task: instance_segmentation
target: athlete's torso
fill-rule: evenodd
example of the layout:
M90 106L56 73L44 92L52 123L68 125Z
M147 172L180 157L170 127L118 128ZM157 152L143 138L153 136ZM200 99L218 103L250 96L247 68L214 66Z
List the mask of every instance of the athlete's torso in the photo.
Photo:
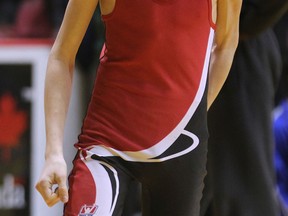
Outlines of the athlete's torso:
M210 0L116 0L114 9L111 14L103 16L106 29L106 37L104 54L101 58L92 98L79 140L78 146L85 147L93 145L102 145L118 151L137 152L152 148L160 144L174 141L182 132L203 99L204 92L206 85L206 79L210 49L213 37L213 32L211 18L211 7ZM202 127L207 126L204 121Z

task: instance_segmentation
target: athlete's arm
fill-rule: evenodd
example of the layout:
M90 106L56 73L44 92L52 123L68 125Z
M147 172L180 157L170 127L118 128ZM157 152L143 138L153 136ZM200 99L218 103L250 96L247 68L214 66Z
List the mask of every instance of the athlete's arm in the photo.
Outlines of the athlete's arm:
M213 4L213 6L217 5L217 18L216 23L217 25L215 33L214 43L212 49L209 71L208 101L208 109L215 99L219 92L226 79L232 64L233 59L235 51L237 47L239 38L239 19L242 0L217 0L217 4Z
M60 200L63 202L68 202L68 194L66 184L67 170L65 161L63 155L63 137L65 121L70 97L75 58L76 54L96 7L98 3L98 0L69 0L63 21L49 56L46 74L45 85L45 114L46 140L45 163L39 180L35 187L40 193L48 206L52 206ZM56 192L51 190L54 184L58 185L58 189Z

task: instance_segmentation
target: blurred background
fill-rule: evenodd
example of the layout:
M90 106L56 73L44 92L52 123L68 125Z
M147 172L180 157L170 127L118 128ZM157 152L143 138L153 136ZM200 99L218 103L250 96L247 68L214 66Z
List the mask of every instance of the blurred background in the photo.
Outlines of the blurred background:
M53 208L48 208L34 188L35 183L40 173L44 160L45 132L43 106L43 96L45 73L48 55L61 23L68 0L0 0L0 216L40 216L62 215L63 204L58 204ZM71 169L71 162L75 153L73 146L81 129L82 120L85 114L86 109L99 61L98 57L104 41L104 29L101 19L99 9L97 9L84 38L77 56L72 97L65 132L64 148L69 170ZM280 105L287 97L287 87L288 37L287 30L288 24L287 13L274 28L281 49L283 64L283 72L279 89L275 98L275 107ZM281 180L284 197L287 177ZM281 173L287 164L287 159L285 165L281 164L281 169L276 169ZM288 146L284 147L287 151Z

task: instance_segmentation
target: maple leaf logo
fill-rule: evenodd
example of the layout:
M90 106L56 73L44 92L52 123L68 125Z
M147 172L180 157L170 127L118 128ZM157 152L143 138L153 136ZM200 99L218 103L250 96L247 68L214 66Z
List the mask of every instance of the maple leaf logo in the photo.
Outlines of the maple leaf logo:
M11 150L19 145L21 136L25 131L27 128L27 114L23 111L18 111L16 105L16 101L11 94L7 93L1 96L0 99L0 147L4 150L3 153L2 158L5 160L9 160L11 157Z

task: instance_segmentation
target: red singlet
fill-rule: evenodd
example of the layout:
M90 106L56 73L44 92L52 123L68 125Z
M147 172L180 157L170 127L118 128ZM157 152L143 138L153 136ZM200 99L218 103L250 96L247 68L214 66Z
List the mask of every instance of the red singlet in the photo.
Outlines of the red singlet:
M214 26L211 20L211 0L116 0L116 4L112 13L103 17L106 29L105 49L102 55L92 96L79 140L76 146L82 148L99 147L99 156L119 155L127 160L138 161L151 161L170 147L181 134L189 136L193 141L193 148L162 159L164 160L178 156L194 149L200 141L192 131L187 131L185 128L197 109L204 96L211 47L213 39ZM201 122L198 127L206 127L206 122Z

